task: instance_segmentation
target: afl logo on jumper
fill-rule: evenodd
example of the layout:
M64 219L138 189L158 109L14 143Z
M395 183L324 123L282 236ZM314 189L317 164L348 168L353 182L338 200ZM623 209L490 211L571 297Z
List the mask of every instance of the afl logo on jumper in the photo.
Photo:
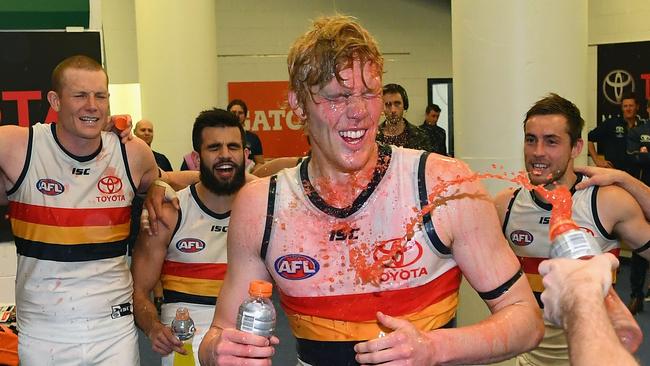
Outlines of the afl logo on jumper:
M510 239L512 243L518 246L526 246L532 243L534 238L532 234L530 232L523 230L514 230L510 235Z
M39 179L36 184L36 188L42 193L49 196L55 196L60 194L64 192L64 185L59 182L53 179Z
M319 271L320 265L316 260L308 256L300 254L290 254L278 258L274 264L275 271L282 277L289 280L302 280L314 276Z
M183 238L176 243L176 248L180 251L186 253L195 253L200 251L204 249L206 245L202 240L194 238Z
M415 241L409 241L400 247L400 245L403 240L402 238L390 239L392 240L383 241L376 245L372 255L375 262L382 261L387 268L402 268L407 267L417 262L423 256L423 249L419 242Z
M122 188L122 182L120 178L113 176L104 176L97 182L97 187L99 191L105 194L111 194L119 192Z

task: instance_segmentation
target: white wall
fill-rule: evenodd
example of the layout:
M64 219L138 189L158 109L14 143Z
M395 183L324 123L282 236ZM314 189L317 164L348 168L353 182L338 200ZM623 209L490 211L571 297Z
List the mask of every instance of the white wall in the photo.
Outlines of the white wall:
M227 103L227 83L231 81L264 81L287 80L286 56L290 46L296 38L306 31L312 20L319 16L340 13L355 16L363 26L367 28L376 39L385 58L385 68L384 83L398 83L404 86L408 93L411 107L405 116L413 123L419 124L423 121L427 98L427 78L451 77L451 18L449 1L401 1L378 0L370 2L361 0L341 1L324 0L310 1L289 0L266 2L251 0L230 1L217 0L217 27L219 96L218 104L224 108Z

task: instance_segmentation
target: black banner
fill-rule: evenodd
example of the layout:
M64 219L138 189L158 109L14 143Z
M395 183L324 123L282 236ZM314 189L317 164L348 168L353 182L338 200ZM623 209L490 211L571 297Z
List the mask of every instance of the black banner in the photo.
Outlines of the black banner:
M622 95L632 91L640 104L639 113L642 118L648 118L645 107L645 101L650 99L650 41L598 45L598 74L597 123L600 123L614 116L621 114L620 104Z
M51 122L56 120L56 113L49 108L46 95L51 88L50 76L53 69L62 60L72 55L81 54L89 56L101 63L101 41L99 32L88 32L25 31L21 32L0 32L0 44L3 50L0 57L0 124L14 124L25 126L39 122Z

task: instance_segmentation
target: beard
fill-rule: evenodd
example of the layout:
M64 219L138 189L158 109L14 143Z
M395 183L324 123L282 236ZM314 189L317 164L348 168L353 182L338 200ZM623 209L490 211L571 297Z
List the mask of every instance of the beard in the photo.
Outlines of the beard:
M389 114L387 115L386 116L386 123L393 125L397 125L402 119L403 118L396 115Z
M226 181L220 179L213 174L213 170L204 164L202 159L200 165L200 182L211 192L219 196L224 196L236 193L245 183L245 169L244 164L237 164L230 159L223 159L216 162L215 166L224 162L232 162L234 165L234 173L231 179Z

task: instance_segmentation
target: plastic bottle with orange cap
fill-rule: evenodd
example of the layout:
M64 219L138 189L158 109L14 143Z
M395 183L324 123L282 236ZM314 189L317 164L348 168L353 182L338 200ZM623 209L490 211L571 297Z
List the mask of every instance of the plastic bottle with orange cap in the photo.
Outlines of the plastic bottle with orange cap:
M592 236L579 229L576 223L571 220L563 220L554 224L550 230L550 238L552 242L550 257L555 258L561 257L575 259L588 259L603 252L594 240ZM634 318L612 287L609 291L604 300L606 309L611 322L618 337L625 348L632 353L638 349L643 339L643 334L638 324Z
M276 319L276 312L273 304L270 298L272 294L272 284L266 281L260 280L255 280L250 282L249 289L249 295L251 296L240 305L236 325L237 329L250 333L266 337L271 337L275 329Z

